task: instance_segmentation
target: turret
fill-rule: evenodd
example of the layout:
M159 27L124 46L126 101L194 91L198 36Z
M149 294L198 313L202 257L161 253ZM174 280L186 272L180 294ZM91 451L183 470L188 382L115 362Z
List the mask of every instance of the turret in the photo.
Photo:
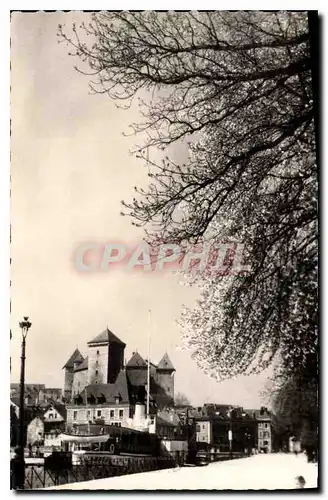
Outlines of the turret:
M145 402L146 394L145 388L147 384L147 371L148 369L146 361L144 360L138 352L133 352L132 357L126 365L126 370L127 376L131 385L132 390L134 399L136 402L143 403Z
M84 359L82 355L78 349L75 350L63 367L65 371L64 390L64 396L67 401L70 401L72 394L72 388L74 376L74 368L76 364L82 363L83 359Z
M168 399L174 401L174 375L175 369L167 353L166 352L160 361L157 366L157 383L164 391Z

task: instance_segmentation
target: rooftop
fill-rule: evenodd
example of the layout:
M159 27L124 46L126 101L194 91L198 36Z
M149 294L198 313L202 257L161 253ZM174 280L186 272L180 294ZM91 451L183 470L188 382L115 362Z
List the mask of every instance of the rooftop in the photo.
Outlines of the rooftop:
M45 389L45 384L37 384L31 383L28 383L24 384L24 389L27 390L33 391L37 391ZM20 389L20 383L10 383L10 387L11 391L19 391Z
M252 417L254 416L256 420L271 420L271 415L270 410L269 412L267 408L263 408L263 407L260 409L245 409L244 411Z
M75 349L75 350L66 363L63 367L63 369L66 368L73 368L74 366L74 362L78 362L80 361L82 362L84 358L78 349Z
M56 402L52 402L54 403L48 403L47 407L45 409L44 413L45 413L52 408L53 409L57 411L65 420L66 418L66 413L67 415L66 407L64 404Z
M95 344L107 344L114 343L119 344L125 347L126 344L119 339L116 335L107 328L90 341L89 340L88 345Z
M171 370L175 371L175 369L167 353L166 352L158 364L157 369Z
M130 403L130 396L128 388L128 383L127 376L125 370L121 370L114 384L92 384L87 386L80 396L82 399L84 405L86 402L84 397L87 392L87 398L104 399L104 403L116 404L116 398L119 397L120 399L120 403Z
M143 367L140 367L140 369L136 369L133 367L132 369L128 369L127 372L127 376L129 381L132 386L145 386L147 383L147 370L143 369Z
M88 355L74 370L74 372L82 371L83 370L87 370L88 368Z
M137 351L136 353L135 351L126 366L128 368L147 368L147 364L146 362Z

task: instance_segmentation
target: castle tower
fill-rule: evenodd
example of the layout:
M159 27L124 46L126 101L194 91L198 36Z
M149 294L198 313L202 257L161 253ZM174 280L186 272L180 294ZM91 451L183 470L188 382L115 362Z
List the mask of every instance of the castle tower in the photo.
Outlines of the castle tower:
M128 379L132 387L135 396L135 400L140 403L144 403L146 398L146 393L145 388L147 384L147 373L148 369L146 361L144 360L138 352L134 352L130 360L126 365L126 371Z
M74 376L74 368L80 364L84 359L82 355L78 349L75 350L66 363L63 367L65 370L64 388L63 395L66 400L70 401L72 394L72 388Z
M88 371L87 384L105 383L113 383L115 382L120 371L123 367L124 361L124 350L126 345L107 328L103 332L98 335L92 340L88 342L88 348L89 352L88 359Z
M160 361L157 366L157 385L161 387L168 399L168 401L172 400L173 403L174 399L174 375L175 369L167 353L166 352Z

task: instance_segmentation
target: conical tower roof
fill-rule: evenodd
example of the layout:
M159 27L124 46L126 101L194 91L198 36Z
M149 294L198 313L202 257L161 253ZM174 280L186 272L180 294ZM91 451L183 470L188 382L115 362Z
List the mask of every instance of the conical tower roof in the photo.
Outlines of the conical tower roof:
M147 368L147 364L146 362L137 351L136 353L135 351L126 366L128 368Z
M88 355L83 361L83 362L78 365L74 370L74 372L86 370L88 369Z
M75 349L75 350L66 363L63 367L63 369L66 368L73 368L74 366L74 362L82 362L84 359L82 355L78 349Z
M166 352L160 361L157 366L158 369L162 370L175 371L175 369L167 353Z

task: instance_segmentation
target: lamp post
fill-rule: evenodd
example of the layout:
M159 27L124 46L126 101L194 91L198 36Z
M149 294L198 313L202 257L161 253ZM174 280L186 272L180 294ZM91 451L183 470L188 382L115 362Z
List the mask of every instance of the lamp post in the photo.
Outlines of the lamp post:
M26 339L29 328L33 325L29 321L29 317L24 317L22 322L18 323L22 331L22 339L21 362L20 385L20 402L19 425L19 460L20 464L17 484L20 488L24 488L25 473L24 450L24 397L25 375L25 355Z

